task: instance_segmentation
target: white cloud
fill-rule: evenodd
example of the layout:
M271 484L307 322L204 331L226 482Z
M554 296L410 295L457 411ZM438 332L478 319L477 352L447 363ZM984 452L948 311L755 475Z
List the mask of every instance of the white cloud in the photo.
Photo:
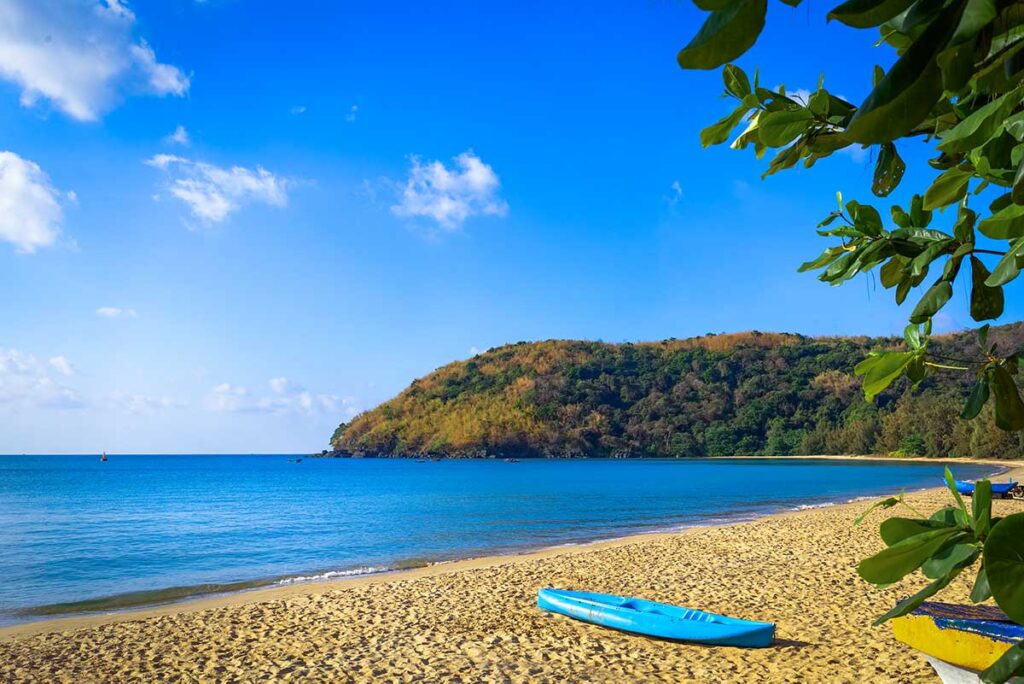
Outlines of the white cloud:
M855 163L864 163L869 157L870 153L870 149L857 144L854 144L843 148L838 151L841 154L847 155Z
M944 311L940 311L933 316L932 321L933 330L937 333L943 333L954 332L966 329L966 327L955 317Z
M23 106L32 106L43 98L71 117L83 121L96 120L125 94L140 93L182 96L189 90L190 79L178 67L158 62L154 51L145 41L134 36L135 15L119 0L4 0L0 5L0 77L19 85L22 90L20 101Z
M103 306L96 309L96 314L102 317L111 318L125 317L129 318L133 318L137 316L136 309L110 306Z
M173 133L172 133L165 138L165 142L186 146L190 145L191 141L190 137L184 126L178 125Z
M353 104L349 109L345 117L345 120L350 123L355 122L357 118L358 106L359 105Z
M214 223L223 221L247 203L258 202L280 207L287 205L287 189L292 184L290 180L274 174L259 166L254 169L237 166L225 168L168 154L159 154L145 161L146 164L170 173L173 177L167 189L170 194L187 204L194 216L207 223Z
M799 87L798 89L786 92L786 96L806 106L808 103L811 95L811 91Z
M138 394L115 393L103 401L110 408L138 415L151 414L158 411L184 407L185 402L164 396L153 396Z
M683 196L682 187L678 180L674 180L670 187L670 194L666 199L667 203L672 207L676 206Z
M311 415L324 413L334 415L341 413L354 416L357 411L354 398L322 393L313 393L283 377L276 377L268 381L269 393L254 393L246 387L223 383L212 388L205 398L204 405L207 410L214 412L276 414L298 414Z
M1 151L0 156L0 239L14 244L20 253L34 253L38 248L53 245L59 237L63 211L58 201L59 193L52 185L48 176L36 163L25 159L10 151Z
M407 217L423 217L435 220L444 230L457 230L467 218L478 215L505 216L508 211L508 204L496 194L501 184L493 169L470 151L466 151L455 158L455 164L450 170L438 160L423 164L414 156L409 176L401 190L400 201L390 209L395 215Z
M57 356L49 358L49 365L55 369L61 374L65 376L69 376L74 375L75 371L74 367L66 357L62 356Z
M475 346L471 346L468 351L471 357L472 356L476 356L480 354L482 350Z
M159 95L171 94L179 97L184 95L190 87L190 79L181 72L178 68L171 65L157 63L154 50L143 40L138 44L131 46L130 51L137 64L142 68L152 92Z
M70 369L70 363L63 357L54 357L49 364L45 364L31 354L26 354L14 349L0 348L0 407L11 408L37 407L63 409L81 408L85 404L73 389L59 383L51 377L51 365L58 373L65 374L59 369L52 364L55 359L62 359Z

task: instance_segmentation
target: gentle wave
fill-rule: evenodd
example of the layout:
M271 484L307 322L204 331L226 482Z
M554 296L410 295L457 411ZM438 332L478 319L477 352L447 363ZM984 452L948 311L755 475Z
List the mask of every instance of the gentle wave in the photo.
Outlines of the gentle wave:
M315 582L339 578L382 573L396 570L397 568L393 566L364 566L345 570L329 571L312 575L304 575L279 579L274 583L277 585L285 585L301 583Z
M829 502L825 502L810 504L801 504L791 508L790 511L800 511L817 509L831 507L836 505L837 502L831 501Z
M280 578L216 584L203 584L121 594L80 601L49 604L17 610L13 614L22 617L38 617L108 612L187 601L203 597L240 592L269 587L322 581L420 568L434 564L431 560L424 558L409 558L389 565L365 566L339 570L332 570L310 575L299 575Z

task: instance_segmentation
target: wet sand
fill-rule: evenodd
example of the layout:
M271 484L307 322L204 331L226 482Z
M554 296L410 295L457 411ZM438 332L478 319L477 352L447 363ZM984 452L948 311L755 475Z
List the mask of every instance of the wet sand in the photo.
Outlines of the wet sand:
M877 512L858 528L851 523L871 502L863 501L761 518L756 521L549 550L528 555L477 559L392 574L270 589L135 612L48 621L0 629L0 681L120 682L125 681L492 681L911 682L938 681L925 662L891 637L889 627L871 628L869 623L897 600L927 583L920 574L880 592L861 580L854 571L858 560L882 548L876 526L890 512ZM548 586L635 595L777 624L777 643L768 649L746 650L671 643L624 634L541 612L535 606L536 590ZM911 504L929 512L952 501L947 491L937 489L908 495ZM938 598L946 601L966 600L972 578L963 577ZM1024 510L1024 501L995 501L996 515Z

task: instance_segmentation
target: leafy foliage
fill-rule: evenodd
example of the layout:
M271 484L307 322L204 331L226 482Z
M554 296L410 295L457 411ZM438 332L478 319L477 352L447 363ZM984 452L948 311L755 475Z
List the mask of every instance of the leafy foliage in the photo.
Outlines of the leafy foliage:
M1000 318L1005 308L1004 286L1020 276L1024 256L1024 4L1010 0L846 0L827 15L856 29L880 29L882 41L895 49L898 58L887 73L875 66L874 87L857 107L825 90L822 79L805 103L787 95L783 86L775 90L760 87L756 72L750 89L736 88L750 79L732 63L755 43L764 25L764 12L744 0L695 0L697 6L712 12L697 38L680 52L678 62L685 68L722 66L727 95L740 101L734 112L701 133L704 145L724 143L745 119L747 126L732 143L733 148L753 147L758 159L770 148L779 150L769 163L766 176L803 162L805 167L849 145L878 146L872 194L886 198L900 185L906 168L897 145L919 135L936 148L930 165L939 172L930 185L912 196L908 210L892 204L887 222L873 205L844 201L818 225L820 235L839 242L799 269L820 271L819 279L836 286L876 269L881 282L901 305L912 291L921 292L910 314L905 349L874 350L855 367L868 400L881 396L902 377L916 388L941 369L967 372L974 386L965 394L961 417L976 421L992 403L995 425L1006 431L1024 431L1024 405L1016 382L1021 358L1016 348L990 346L988 324L979 327L977 350L954 356L936 346L930 322L952 297L954 284L970 267L970 315L978 323ZM1013 620L1024 624L1024 513L992 520L990 483L979 482L969 511L947 472L947 481L958 505L935 513L927 524L917 519L885 524L881 530L887 549L861 562L858 570L866 580L884 586L919 569L932 583L881 617L880 622L907 613L981 559L972 597L979 601L992 597ZM985 682L1001 682L1024 671L1024 646L1017 644L981 676ZM945 230L931 226L934 210L957 206L955 222ZM902 442L916 449L927 440L925 434ZM711 49L708 38L718 35L725 44ZM878 505L889 507L903 503L891 497ZM978 211L982 192L990 201Z
M946 586L960 574L980 560L971 600L978 603L992 598L1012 620L1024 624L1024 512L993 519L991 484L988 480L977 481L969 510L956 488L949 468L945 470L947 484L958 505L942 509L928 518L924 518L898 498L890 498L876 504L857 520L858 524L871 510L903 505L916 514L914 518L891 517L881 524L880 533L887 548L860 562L857 572L867 581L882 586L898 581L917 570L932 581L916 594L899 602L895 607L877 620L878 624L909 613ZM1019 643L981 675L984 682L1003 682L1015 674L1024 663Z
M736 126L747 124L730 145L737 150L752 147L759 160L769 149L778 150L769 162L765 177L801 163L806 167L848 146L877 147L872 194L888 197L902 182L906 168L898 147L913 137L923 137L937 148L929 164L939 172L930 186L913 195L908 210L894 203L886 220L876 207L853 200L842 203L818 225L820 235L839 241L799 269L820 271L819 280L838 286L860 274L876 271L884 287L893 290L896 302L902 304L912 292L921 292L909 316L915 341L908 351L879 351L857 367L869 400L902 376L916 384L937 370L958 370L972 373L977 385L961 415L973 419L992 398L998 427L1011 431L1024 430L1024 405L1015 381L1020 362L1016 347L998 352L985 345L982 332L980 347L965 358L943 359L929 344L931 319L950 301L958 277L968 281L971 317L978 322L1000 319L1004 310L1004 286L1019 276L1024 258L1024 4L1005 0L846 0L827 15L855 29L879 29L883 42L895 49L898 58L888 73L875 66L873 88L858 106L825 90L823 78L806 100L787 94L785 87L766 88L731 62L754 45L765 24L765 5L747 0L694 0L697 6L712 12L698 35L678 54L681 67L708 69L722 65L726 96L738 101L735 110L700 133L704 146L727 142ZM956 218L947 230L932 226L933 211L956 206Z
M909 346L907 341L891 338L816 338L754 332L651 343L614 345L594 342L552 341L501 346L464 362L452 363L417 381L395 398L341 426L331 440L335 448L347 453L395 456L431 453L451 456L520 455L558 457L587 456L714 456L744 454L858 454L886 452L933 456L1019 457L1022 453L1018 438L996 430L991 404L982 409L980 420L971 423L955 420L965 397L973 390L969 379L951 375L929 376L920 383L919 391L900 396L910 383L904 379L878 394L875 404L864 403L850 369L867 353ZM947 355L964 354L976 344L969 334L932 337L933 349ZM1024 343L1024 323L992 330L992 343L1014 346Z

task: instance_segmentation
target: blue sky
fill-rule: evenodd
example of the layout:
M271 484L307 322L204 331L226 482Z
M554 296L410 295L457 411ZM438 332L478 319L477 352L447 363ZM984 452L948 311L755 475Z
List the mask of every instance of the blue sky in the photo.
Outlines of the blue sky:
M674 56L700 25L701 13L688 3L270 2L255 0L8 0L0 15L0 186L0 281L3 321L0 331L0 452L277 452L322 449L336 423L393 395L414 379L449 361L507 342L553 338L641 340L756 328L820 335L898 333L908 313L867 278L835 290L794 269L826 246L813 227L834 206L834 193L870 200L871 152L859 151L760 181L764 163L725 147L702 150L697 131L728 112L718 73L682 72ZM763 83L812 90L822 70L832 91L859 102L870 85L869 63L891 64L892 56L872 35L825 23L819 7L774 4L761 42L739 63L761 69ZM901 149L910 167L895 201L932 178L923 149ZM962 286L939 324L950 329L970 325ZM1012 289L1004 322L1021 318Z

